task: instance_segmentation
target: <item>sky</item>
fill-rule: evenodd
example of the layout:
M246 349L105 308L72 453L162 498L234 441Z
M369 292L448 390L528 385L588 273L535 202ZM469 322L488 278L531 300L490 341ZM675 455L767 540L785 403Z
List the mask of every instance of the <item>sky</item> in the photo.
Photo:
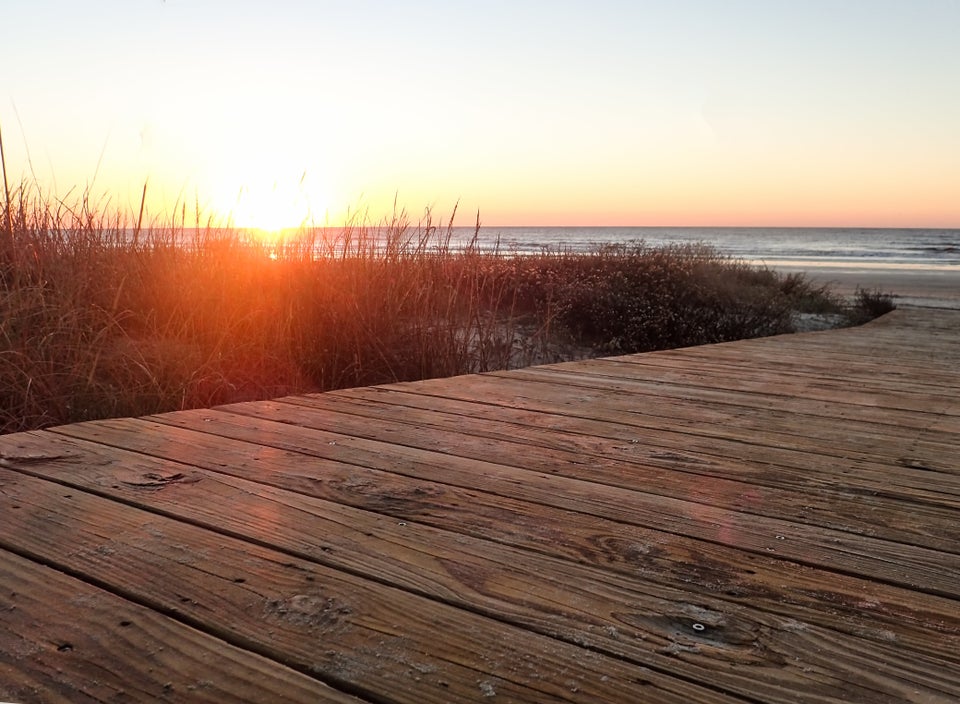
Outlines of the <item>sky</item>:
M484 226L550 225L960 227L960 0L311 0L22 0L5 4L0 25L0 126L10 182L35 184L49 197L68 199L86 191L100 206L136 216L145 187L148 216L162 220L175 211L261 228L341 223L346 213L388 214L396 204L417 219L429 208L436 219L471 225L478 215Z

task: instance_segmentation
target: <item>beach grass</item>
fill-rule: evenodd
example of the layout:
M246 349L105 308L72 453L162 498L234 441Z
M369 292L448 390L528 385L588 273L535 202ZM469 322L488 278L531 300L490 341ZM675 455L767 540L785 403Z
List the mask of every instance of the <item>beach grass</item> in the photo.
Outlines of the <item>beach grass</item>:
M864 323L890 312L896 308L893 295L878 289L865 289L857 287L854 293L853 303L849 311L849 322L854 325Z
M5 235L0 246L0 433L108 417L129 416L355 386L455 375L595 356L709 343L791 331L796 311L844 311L842 300L798 275L783 275L726 258L707 246L653 247L638 243L579 252L554 250L526 256L482 246L479 222L472 241L454 245L450 223L435 222L429 212L415 222L401 212L379 222L358 215L338 228L303 228L282 238L261 239L237 228L216 226L196 209L164 223L142 224L143 213L131 224L82 196L69 205L24 184L10 192L4 210Z

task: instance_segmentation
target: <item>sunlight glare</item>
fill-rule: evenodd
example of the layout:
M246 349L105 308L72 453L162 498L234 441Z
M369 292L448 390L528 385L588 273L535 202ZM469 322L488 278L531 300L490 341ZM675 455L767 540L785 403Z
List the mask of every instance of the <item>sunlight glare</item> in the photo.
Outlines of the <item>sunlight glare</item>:
M303 172L299 177L278 178L274 172L264 170L263 175L256 175L244 179L238 183L236 174L224 175L214 187L216 194L213 206L217 214L231 226L254 233L259 237L271 241L306 226L321 224L324 220L328 205L325 184Z
M235 206L231 214L233 222L237 227L269 233L278 233L288 229L295 229L307 223L310 218L310 210L303 193L297 192L285 184L276 181L269 185L259 184L241 187Z

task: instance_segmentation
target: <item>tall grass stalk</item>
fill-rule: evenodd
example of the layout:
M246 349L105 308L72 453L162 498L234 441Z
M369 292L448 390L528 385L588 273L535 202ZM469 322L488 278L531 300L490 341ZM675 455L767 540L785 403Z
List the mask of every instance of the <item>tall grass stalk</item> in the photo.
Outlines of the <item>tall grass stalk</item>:
M2 166L2 170L4 190L4 207L6 227L7 228L8 242L11 252L14 246L13 239L13 229L10 202L10 194L6 166L5 155L2 136L2 131L0 131L0 166Z

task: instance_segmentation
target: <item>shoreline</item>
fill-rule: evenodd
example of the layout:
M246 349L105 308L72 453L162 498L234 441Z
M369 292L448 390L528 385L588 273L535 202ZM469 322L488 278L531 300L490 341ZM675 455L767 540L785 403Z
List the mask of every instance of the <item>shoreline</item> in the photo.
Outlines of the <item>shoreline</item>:
M960 309L960 268L917 269L889 267L860 267L838 264L803 265L784 262L766 265L772 270L784 273L804 273L811 282L828 285L837 293L846 297L853 296L858 288L870 291L878 291L893 295L895 303L899 306L950 309Z

